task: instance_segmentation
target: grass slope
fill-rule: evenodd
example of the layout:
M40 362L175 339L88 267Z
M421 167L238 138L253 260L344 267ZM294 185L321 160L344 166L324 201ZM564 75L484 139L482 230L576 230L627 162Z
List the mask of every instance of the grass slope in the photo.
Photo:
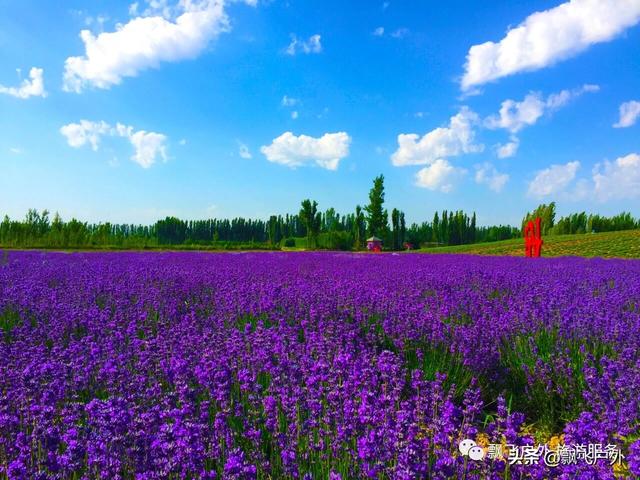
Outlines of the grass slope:
M640 230L625 231L590 234L565 235L549 236L543 237L544 242L542 256L548 257L559 256L609 257L640 258ZM487 255L501 255L524 256L524 242L522 238L495 242L421 249L420 252L435 253L463 253Z

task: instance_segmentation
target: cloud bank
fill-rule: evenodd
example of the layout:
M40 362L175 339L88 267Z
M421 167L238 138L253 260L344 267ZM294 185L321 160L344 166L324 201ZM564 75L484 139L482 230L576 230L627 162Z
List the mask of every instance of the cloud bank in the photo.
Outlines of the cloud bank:
M534 13L526 18L520 25L509 30L504 38L497 43L490 41L472 46L468 53L461 85L462 91L467 91L491 81L521 72L537 70L578 54L595 44L611 40L628 28L640 22L640 0L572 0L551 9Z
M152 8L153 5L140 16L134 18L124 25L118 25L115 31L101 33L96 36L88 30L82 30L80 34L85 50L84 55L66 58L63 88L66 91L79 93L88 86L106 89L121 83L123 78L136 76L142 71L152 68L157 68L162 62L173 62L194 58L201 54L210 42L224 32L229 30L229 21L224 9L225 0L205 0L201 1L181 0L175 8Z
M273 140L270 145L261 147L261 151L269 161L293 168L304 166L315 165L328 170L336 170L341 160L349 155L351 138L346 132L328 133L319 138L303 135L296 136L291 132L286 132Z

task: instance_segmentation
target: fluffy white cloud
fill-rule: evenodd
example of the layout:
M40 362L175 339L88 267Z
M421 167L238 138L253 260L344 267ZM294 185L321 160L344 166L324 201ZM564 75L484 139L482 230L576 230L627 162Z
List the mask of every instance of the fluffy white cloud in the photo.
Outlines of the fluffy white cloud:
M310 36L308 40L299 40L295 34L291 34L291 42L285 51L289 55L294 55L298 53L303 53L307 54L314 53L318 53L322 52L321 36L317 34Z
M454 167L445 159L440 158L431 163L430 165L419 170L416 174L415 179L416 186L436 191L440 191L444 193L448 193L453 190L456 180L467 172L465 169Z
M595 166L593 171L594 193L599 200L604 201L611 199L624 199L640 197L640 154L633 153L626 156L618 158L613 162L606 161Z
M329 170L337 170L340 160L348 156L351 139L346 132L326 133L320 139L305 135L295 136L289 131L274 139L270 145L261 147L261 151L269 161L288 166L292 168L314 164Z
M513 133L517 132L526 126L535 124L539 118L543 115L545 108L545 103L539 92L531 92L520 102L509 99L502 102L498 116L490 116L485 121L485 125L490 129L503 128L508 130Z
M98 150L101 137L104 135L108 135L112 130L110 126L103 121L99 122L94 122L86 120L82 120L78 123L72 123L61 127L60 131L62 135L66 137L69 146L76 148L79 148L89 143L94 151Z
M167 139L165 135L153 132L147 132L142 130L133 133L128 136L129 140L134 148L135 152L131 159L144 168L150 168L159 156L163 161L167 161L166 144Z
M475 133L472 126L478 122L478 115L466 107L462 107L460 112L451 118L448 126L436 128L420 138L418 134L398 134L398 148L391 158L392 164L396 166L421 165L430 165L437 160L466 153L481 152L484 148L483 144L474 144Z
M32 67L29 73L29 79L24 79L19 87L6 87L0 84L0 94L7 94L21 99L25 99L34 96L46 97L47 93L44 88L43 73L43 69Z
M640 101L630 101L624 103L620 105L619 110L619 121L612 127L619 128L624 128L628 127L633 126L640 115Z
M167 137L163 134L141 130L135 131L133 127L117 123L116 127L112 127L104 121L96 122L82 120L78 123L72 123L61 127L60 133L67 138L67 142L71 147L78 148L90 144L93 150L97 152L102 136L115 136L128 139L134 150L131 160L137 163L144 168L149 168L160 158L165 161L168 159L166 148Z
M299 117L299 112L297 111L292 111L291 114L291 118L295 120L296 119Z
M385 31L384 27L377 27L373 32L372 34L375 36L383 36Z
M563 165L553 165L538 172L535 177L530 183L528 189L528 196L541 198L562 192L574 179L580 166L580 162L574 161Z
M578 97L587 92L595 92L599 91L599 86L586 84L581 87L571 90L564 90L550 95L545 99L540 92L531 92L525 96L523 100L519 102L509 99L502 102L498 115L494 115L487 118L484 123L488 128L493 129L502 128L514 133L518 132L526 126L534 125L546 112L556 110L564 106L571 100Z
M500 192L509 179L509 175L507 174L498 172L494 166L489 163L482 163L484 164L474 166L476 167L475 180L477 184L484 184L488 186L491 191Z
M250 159L252 158L252 154L251 154L249 149L248 146L241 142L238 142L239 154L240 157L244 159Z
M610 40L622 32L640 21L640 0L571 0L551 9L534 13L526 18L523 23L509 30L504 38L497 43L490 41L472 46L469 51L461 84L462 89L466 91L474 87L515 73L540 69L577 54L594 44Z
M228 18L224 10L224 0L181 0L176 7L179 13L174 20L164 17L164 10L155 12L155 16L143 16L134 18L124 25L118 25L115 32L105 32L95 36L88 30L81 31L80 36L84 44L85 52L83 56L68 57L65 63L63 90L80 93L88 84L100 88L107 88L120 83L124 77L132 77L144 70L158 67L161 62L172 62L196 57L204 50L211 40L229 29ZM168 10L167 16L174 11ZM163 5L156 5L159 10Z
M519 147L519 139L515 136L512 135L509 142L505 144L499 144L496 150L497 157L502 159L511 157L516 154Z

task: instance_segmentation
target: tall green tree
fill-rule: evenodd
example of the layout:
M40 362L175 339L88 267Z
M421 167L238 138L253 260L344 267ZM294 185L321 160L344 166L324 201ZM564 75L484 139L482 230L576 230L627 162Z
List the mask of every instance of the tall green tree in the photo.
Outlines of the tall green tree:
M299 213L300 219L306 230L307 244L307 248L314 248L316 247L322 221L322 216L317 207L318 205L316 201L311 201L310 199L306 199L301 202L301 209Z
M392 250L399 250L400 239L399 241L400 235L400 213L398 209L394 208L391 213L392 233Z
M435 243L439 243L441 241L440 230L440 223L438 211L435 211L433 220L432 225L432 236L431 241Z
M359 250L363 248L366 231L366 222L364 213L362 207L357 204L354 217L354 246L355 250Z
M365 206L365 210L367 213L367 217L368 234L383 237L388 227L388 214L387 210L383 208L385 196L384 189L384 175L379 175L374 179L372 187L369 194L369 204Z

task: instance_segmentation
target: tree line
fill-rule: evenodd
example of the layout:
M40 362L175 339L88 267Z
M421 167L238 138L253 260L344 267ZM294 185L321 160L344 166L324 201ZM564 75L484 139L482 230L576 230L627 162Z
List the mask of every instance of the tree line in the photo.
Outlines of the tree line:
M640 229L640 219L635 219L629 212L625 212L609 217L602 216L598 214L588 214L585 212L573 213L562 217L556 222L556 205L554 201L549 204L543 204L539 206L533 211L526 214L522 221L522 230L530 220L540 217L542 221L542 235L581 234Z
M390 216L385 206L384 176L380 175L374 179L366 205L357 205L353 213L339 214L333 207L321 212L316 201L311 199L302 200L298 214L271 215L268 220L238 218L226 219L184 220L174 217L167 217L149 225L80 222L77 218L65 221L56 213L52 218L47 210L40 212L31 208L23 220L12 220L6 215L0 225L0 247L27 248L111 248L124 249L167 248L258 249L278 249L282 247L300 247L312 249L359 250L366 247L367 238L374 236L382 240L385 249L396 250L443 245L456 245L503 240L520 237L527 222L539 216L542 220L542 235L571 234L635 229L640 228L640 221L626 212L610 217L579 212L556 220L556 203L543 204L525 215L520 228L508 225L478 226L475 211L470 215L461 210L436 212L432 220L406 225L405 213L393 207Z

